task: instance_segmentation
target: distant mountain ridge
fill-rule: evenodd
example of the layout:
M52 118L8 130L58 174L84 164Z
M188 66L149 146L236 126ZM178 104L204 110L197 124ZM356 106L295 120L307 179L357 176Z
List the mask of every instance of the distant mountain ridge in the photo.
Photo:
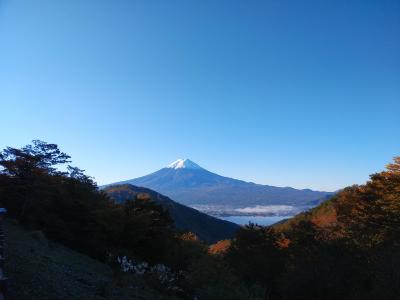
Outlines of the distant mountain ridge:
M118 182L113 184L130 184L138 186L145 187L155 190L185 205L228 205L234 207L239 207L259 205L268 205L281 204L297 206L311 205L315 205L331 197L334 193L330 192L316 191L305 189L300 190L289 187L278 187L253 183L222 176L211 172L201 167L189 159L179 159L166 167L148 175L134 179Z
M212 243L224 239L232 237L239 228L239 226L233 223L215 218L192 208L185 206L174 201L169 198L150 189L126 184L122 185L115 185L104 188L103 191L107 193L115 202L123 202L130 199L134 199L138 194L143 193L148 194L153 201L168 210L175 223L177 229L185 231L191 231L204 241Z

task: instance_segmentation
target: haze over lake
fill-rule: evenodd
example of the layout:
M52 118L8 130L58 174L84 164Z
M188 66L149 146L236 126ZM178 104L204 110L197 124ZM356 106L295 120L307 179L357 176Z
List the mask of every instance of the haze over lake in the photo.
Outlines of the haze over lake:
M239 225L247 225L250 223L258 224L259 225L266 226L271 225L278 222L282 220L291 218L293 216L227 216L225 217L218 217L221 219L235 223Z

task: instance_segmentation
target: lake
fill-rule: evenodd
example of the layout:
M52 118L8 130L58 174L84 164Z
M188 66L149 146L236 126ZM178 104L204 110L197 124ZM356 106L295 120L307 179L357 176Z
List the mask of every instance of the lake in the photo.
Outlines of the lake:
M250 223L248 222L254 223L265 226L273 224L282 220L285 219L291 218L293 216L226 216L218 218L229 221L235 223L239 225L246 225Z

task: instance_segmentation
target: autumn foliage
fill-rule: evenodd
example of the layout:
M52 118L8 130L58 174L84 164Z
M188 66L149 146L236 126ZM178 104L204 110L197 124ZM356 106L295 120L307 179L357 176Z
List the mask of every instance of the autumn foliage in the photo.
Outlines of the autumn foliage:
M78 168L69 166L60 171L58 166L70 163L70 157L58 149L57 145L33 140L33 144L20 148L9 147L0 152L0 203L9 210L9 216L28 229L43 233L46 237L99 260L106 261L118 257L126 257L133 261L167 270L174 283L173 289L167 288L158 282L155 286L163 293L184 299L216 299L317 300L400 299L400 158L395 158L386 170L372 175L366 184L351 186L337 193L334 197L315 208L283 223L270 227L265 227L252 224L241 228L232 240L223 240L209 247L193 233L177 231L168 211L153 202L149 194L141 193L123 203L116 203L99 190L91 178Z
M371 175L367 184L351 186L341 191L330 200L310 211L299 215L283 224L268 228L251 225L240 230L228 251L226 257L239 275L250 284L263 287L263 299L400 299L400 158L395 158L385 171Z

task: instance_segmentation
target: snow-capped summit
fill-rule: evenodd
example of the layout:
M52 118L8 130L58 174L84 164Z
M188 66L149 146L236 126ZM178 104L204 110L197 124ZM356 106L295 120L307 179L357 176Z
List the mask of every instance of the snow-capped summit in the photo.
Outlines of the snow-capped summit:
M175 161L167 166L167 168L176 169L202 169L201 167L192 161L188 159L179 159Z
M330 197L333 193L308 190L298 190L293 188L283 187L277 187L252 183L219 175L209 171L201 167L189 159L179 159L169 165L155 172L138 178L118 182L113 184L130 184L136 186L149 188L161 193L185 205L215 205L217 206L226 205L232 208L239 208L275 205L286 205L304 207L309 206L311 202L322 201Z

